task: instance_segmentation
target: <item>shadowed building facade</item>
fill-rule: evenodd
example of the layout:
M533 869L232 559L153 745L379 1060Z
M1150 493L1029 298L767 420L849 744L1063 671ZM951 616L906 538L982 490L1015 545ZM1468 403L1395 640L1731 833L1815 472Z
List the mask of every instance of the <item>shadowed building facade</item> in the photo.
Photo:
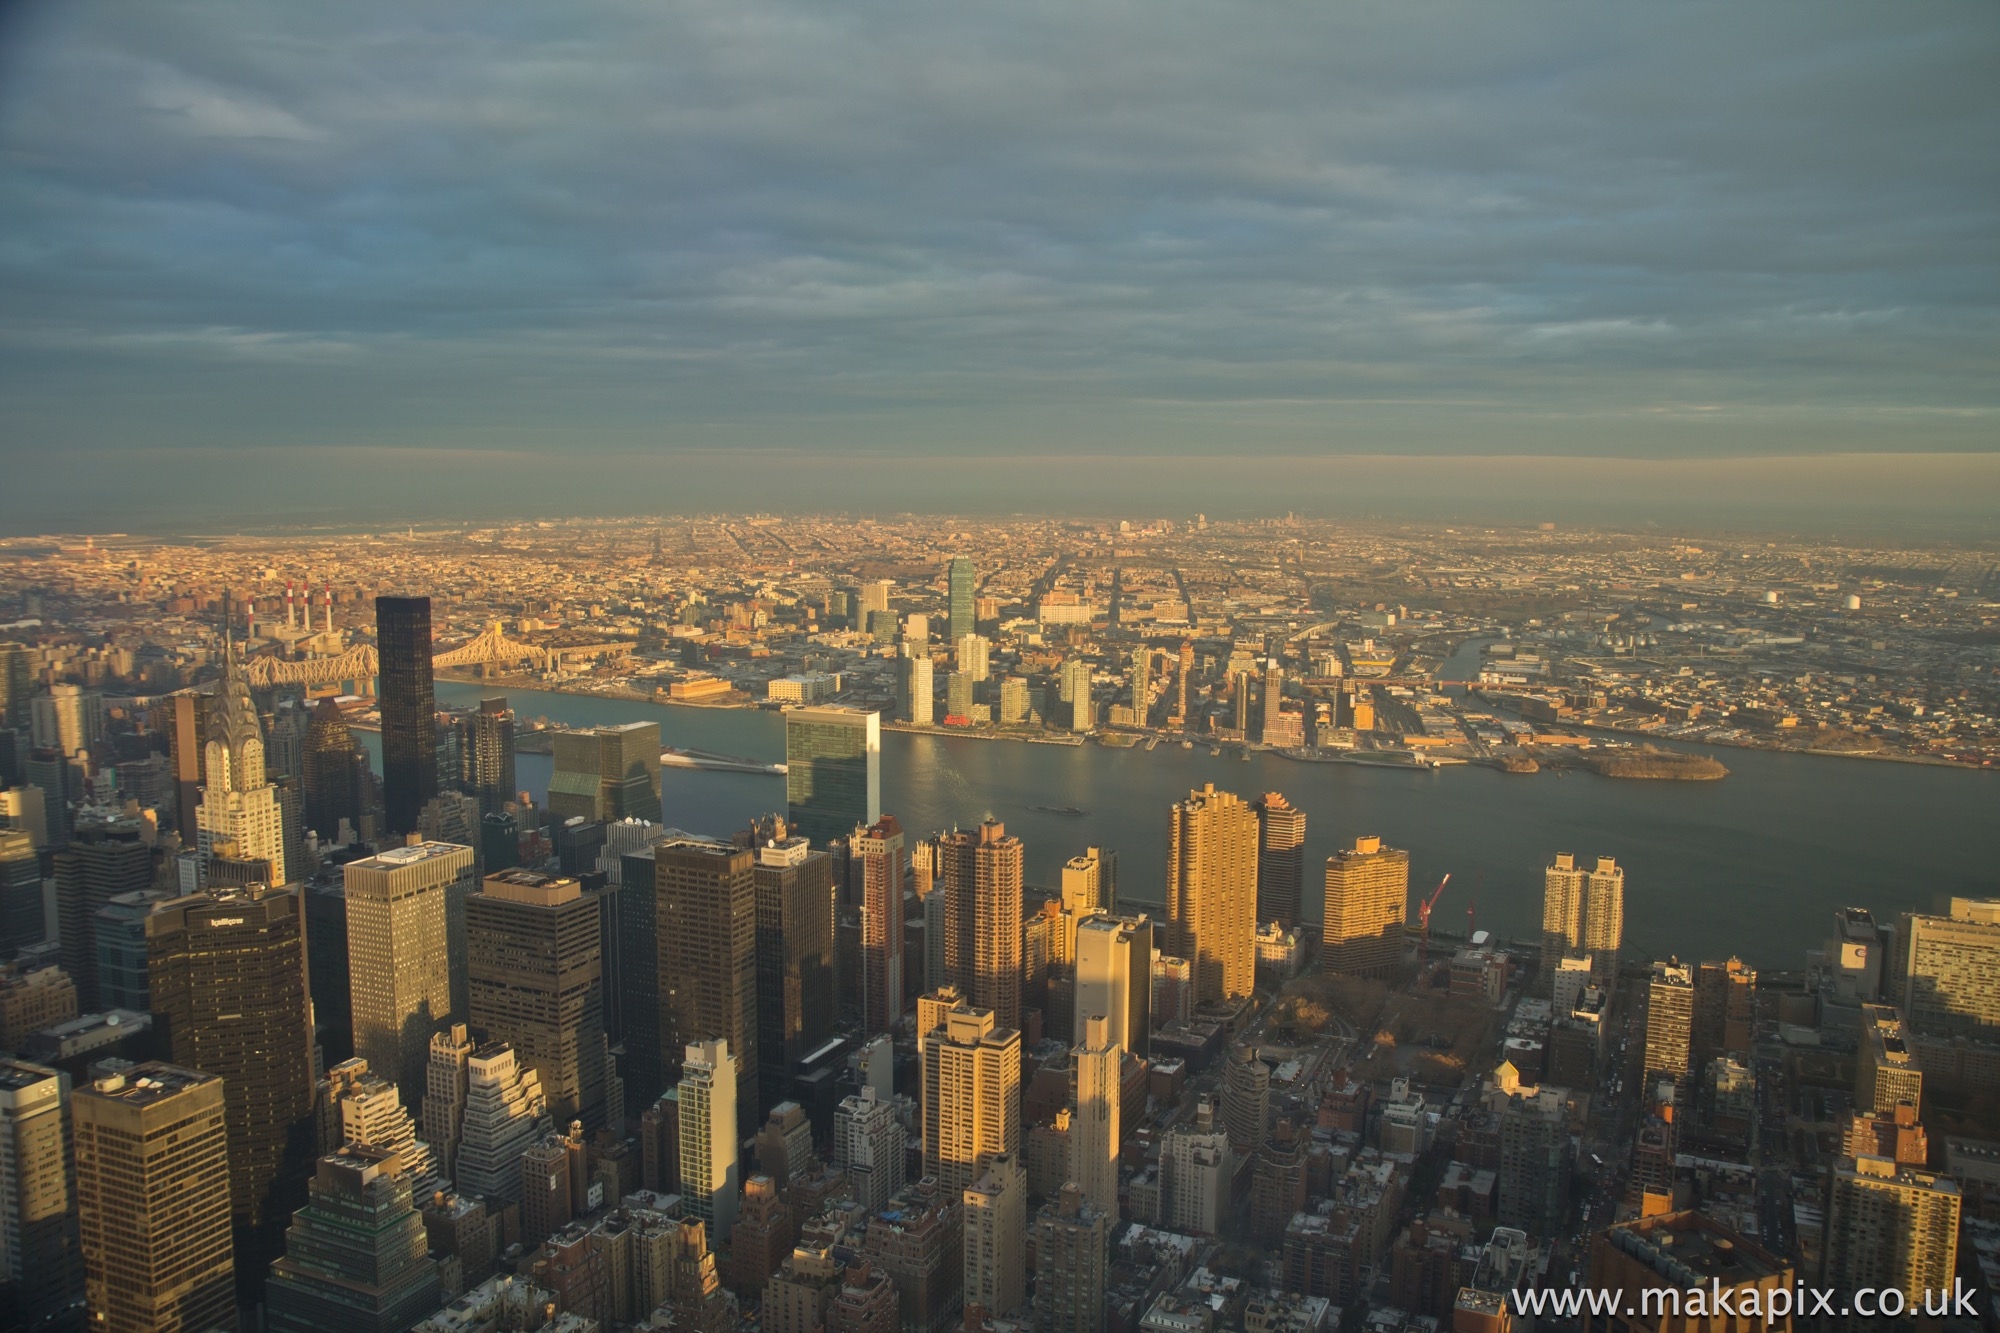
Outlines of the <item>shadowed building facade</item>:
M430 597L379 597L375 598L381 729L384 816L387 828L394 833L415 832L422 809L437 793L437 748Z
M160 903L145 919L151 1008L174 1064L221 1078L230 1140L229 1167L231 1207L238 1226L254 1227L281 1217L311 1154L307 1124L313 1108L314 1078L301 894L296 886L274 889L255 884L240 890L221 888Z
M1377 837L1358 838L1353 848L1335 854L1327 860L1323 932L1323 960L1326 968L1344 975L1387 979L1401 960L1408 893L1408 852L1383 846Z
M741 1117L740 1132L747 1137L758 1125L758 1075L755 858L749 849L690 837L661 842L655 849L661 1042L666 1074L678 1083L685 1051L699 1042L725 1041L738 1082L729 1105Z

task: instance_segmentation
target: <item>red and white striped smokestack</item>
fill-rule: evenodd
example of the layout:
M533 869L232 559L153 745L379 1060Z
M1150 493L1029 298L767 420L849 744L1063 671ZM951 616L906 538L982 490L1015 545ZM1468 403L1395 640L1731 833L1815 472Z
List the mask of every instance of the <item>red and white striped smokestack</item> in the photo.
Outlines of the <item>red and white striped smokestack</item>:
M323 604L324 610L324 630L330 633L332 629L332 610L333 600L330 585L326 585L323 590L324 596Z
M288 629L296 628L296 611L294 597L294 583L289 579L286 584L285 599L285 605Z

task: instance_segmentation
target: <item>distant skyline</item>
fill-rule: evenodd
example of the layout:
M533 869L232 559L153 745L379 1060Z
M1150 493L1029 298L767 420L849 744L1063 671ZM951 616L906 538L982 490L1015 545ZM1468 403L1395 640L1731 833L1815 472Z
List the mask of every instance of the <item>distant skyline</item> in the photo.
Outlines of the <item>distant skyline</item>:
M379 517L385 524L570 512L845 509L1334 515L1990 530L2000 496L1999 10L1989 4L1639 7L1026 4L991 10L892 4L640 3L269 6L72 1L8 7L0 35L0 533Z

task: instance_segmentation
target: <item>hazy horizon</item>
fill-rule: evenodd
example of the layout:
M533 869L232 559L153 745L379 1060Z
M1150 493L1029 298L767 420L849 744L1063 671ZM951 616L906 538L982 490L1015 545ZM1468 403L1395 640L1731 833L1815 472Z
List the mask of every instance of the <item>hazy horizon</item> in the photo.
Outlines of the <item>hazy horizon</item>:
M1354 514L1452 520L1539 518L1982 532L2000 501L2000 200L1991 169L2000 134L2000 9L1985 4L1789 9L1439 5L1420 10L1067 2L990 12L888 3L381 3L302 9L205 0L163 8L78 0L0 9L0 532L502 515L617 509L713 508Z

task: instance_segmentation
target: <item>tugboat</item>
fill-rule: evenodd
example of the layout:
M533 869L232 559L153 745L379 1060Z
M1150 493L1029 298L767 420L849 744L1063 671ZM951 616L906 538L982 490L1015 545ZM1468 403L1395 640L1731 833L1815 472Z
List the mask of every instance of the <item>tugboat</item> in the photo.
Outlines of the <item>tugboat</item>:
M1079 816L1086 815L1086 811L1072 805L1061 806L1029 805L1029 809L1039 812L1073 816Z

